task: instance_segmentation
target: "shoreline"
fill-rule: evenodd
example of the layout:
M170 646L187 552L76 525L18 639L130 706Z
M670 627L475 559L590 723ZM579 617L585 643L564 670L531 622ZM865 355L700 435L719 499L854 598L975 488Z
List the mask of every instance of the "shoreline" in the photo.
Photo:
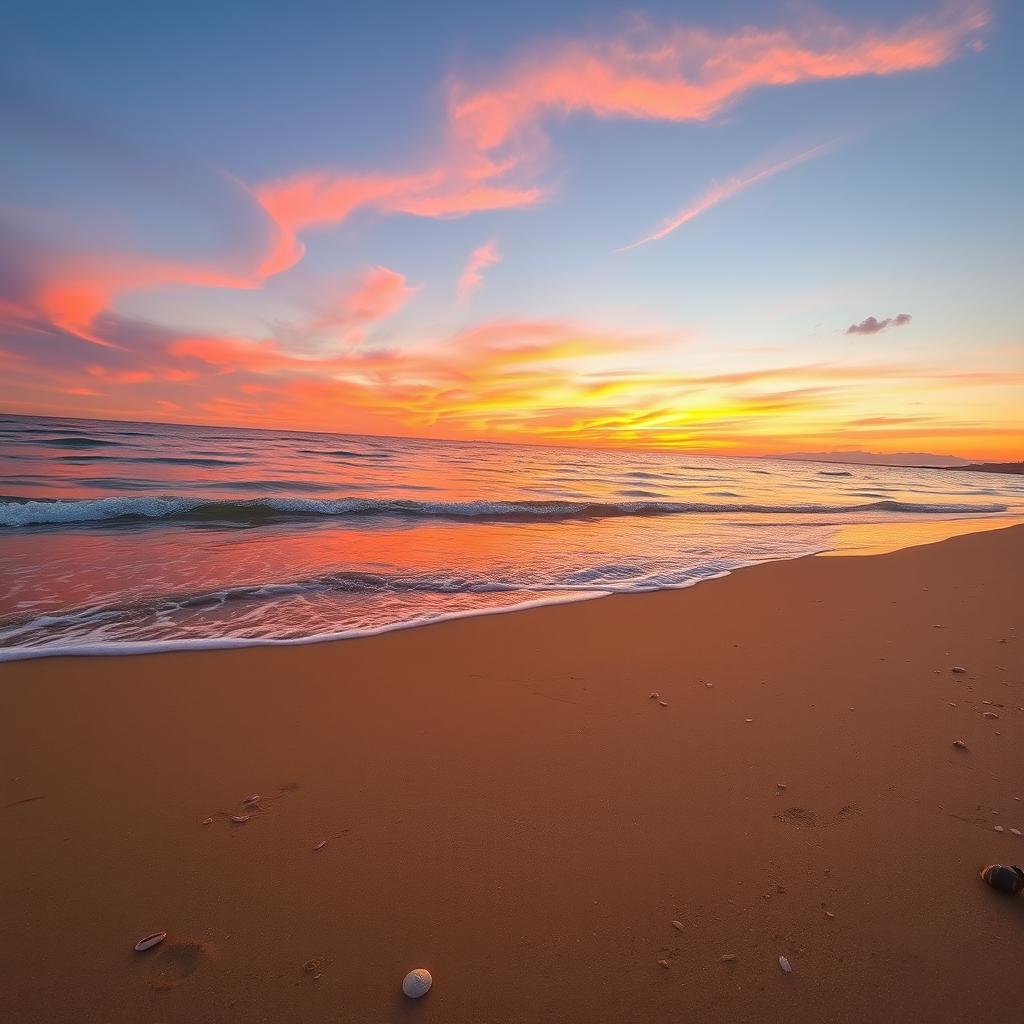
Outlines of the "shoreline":
M1024 790L1024 681L1017 573L1024 560L1024 528L1015 525L881 554L766 562L700 585L458 619L342 642L147 655L5 661L0 668L0 781L3 984L12 1019L31 1021L382 1021L803 1021L961 1020L965 1002L980 1021L1019 1016L1019 932L1024 904L990 891L976 877L981 863L1024 859ZM435 973L435 989L420 1004L404 1003L397 987L406 971L421 965ZM130 951L139 936L161 928L170 938L150 955ZM265 798L241 825L227 819L253 791ZM778 968L780 954L795 967L788 978Z
M938 543L954 537L1024 525L1024 516L994 515L987 519L931 520L915 523L881 523L851 524L838 527L842 537L861 537L860 543L812 551L804 554L752 562L683 583L626 591L579 591L577 595L527 600L517 604L453 612L422 620L390 623L374 629L357 629L293 638L261 638L215 637L185 640L132 641L110 641L99 644L83 644L55 650L43 647L0 646L0 664L54 658L133 657L160 654L264 648L282 648L335 643L369 638L407 630L415 630L452 621L527 611L539 608L574 604L610 597L685 590L759 566L806 558L868 556Z

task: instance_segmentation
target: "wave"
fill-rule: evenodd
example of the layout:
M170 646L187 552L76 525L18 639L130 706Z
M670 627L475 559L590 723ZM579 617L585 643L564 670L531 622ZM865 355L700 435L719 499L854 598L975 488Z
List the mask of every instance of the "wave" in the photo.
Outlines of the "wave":
M546 521L727 513L805 515L835 515L877 512L917 514L988 514L1008 511L1005 504L915 503L888 499L852 505L818 504L770 505L766 504L651 501L603 502L577 501L474 501L432 502L393 498L256 498L236 500L215 500L178 496L127 496L90 499L31 499L16 497L0 498L0 527L14 527L154 521L259 525L293 519L378 517L486 521Z

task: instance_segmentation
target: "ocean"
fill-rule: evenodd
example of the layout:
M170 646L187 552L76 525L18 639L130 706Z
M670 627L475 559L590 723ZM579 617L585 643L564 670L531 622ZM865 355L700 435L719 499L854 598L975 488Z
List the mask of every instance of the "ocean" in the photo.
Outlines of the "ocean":
M1024 514L1024 478L993 474L690 455L684 451L631 452L220 427L0 416L0 660L58 653L107 653L306 641L356 636L459 616L622 593L684 587L752 564L856 546L872 527L896 538L912 524L942 520L976 521Z

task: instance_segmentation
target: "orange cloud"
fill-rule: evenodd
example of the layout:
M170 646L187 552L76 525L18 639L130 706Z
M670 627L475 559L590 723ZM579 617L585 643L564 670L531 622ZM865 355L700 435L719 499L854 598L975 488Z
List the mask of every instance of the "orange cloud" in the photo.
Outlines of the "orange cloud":
M534 49L491 84L475 90L460 84L452 90L451 115L457 134L486 152L501 146L546 115L588 112L600 117L622 117L677 121L706 121L754 89L855 76L882 75L937 67L953 59L991 20L987 6L976 0L953 0L934 14L915 18L890 31L805 13L798 27L770 29L746 28L731 34L684 26L656 27L636 18L629 32L612 38L572 41Z
M719 203L736 195L759 182L825 154L836 147L836 141L816 146L797 155L759 170L739 176L733 176L721 182L715 182L700 198L669 218L651 234L618 250L626 251L663 238Z
M465 301L471 293L483 284L483 270L501 260L501 254L494 240L491 240L473 250L457 284L457 295L460 301Z

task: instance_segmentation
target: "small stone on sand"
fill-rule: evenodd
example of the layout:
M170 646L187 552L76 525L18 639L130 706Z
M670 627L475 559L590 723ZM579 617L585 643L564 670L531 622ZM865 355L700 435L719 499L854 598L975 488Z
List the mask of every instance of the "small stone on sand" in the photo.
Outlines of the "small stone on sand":
M963 674L967 672L966 668L962 666L952 666L951 672L955 674Z
M678 931L683 931L685 927L681 921L677 920L672 920L672 926Z
M995 827L994 825L994 831L1001 833L1005 831L1004 827L1000 825L996 825Z
M652 692L649 696L649 699L654 700L656 700L660 698L660 694L656 692Z
M327 844L327 840L323 840L316 844L313 848L313 852L316 852L324 848Z
M747 723L752 723L754 719L750 718L746 718L744 721Z
M987 719L999 719L999 714L992 712L986 712L982 715Z
M203 819L201 823L203 825L208 825L212 824L214 820L213 817L208 817Z
M420 998L428 992L432 985L432 976L427 970L420 968L409 972L405 977L402 984L403 993L410 998Z
M960 749L967 749L967 745L965 741L957 739L959 740L954 741L953 746Z
M250 820L250 816L246 814L244 815L231 815L230 819L233 823L240 824L244 823Z
M659 959L657 962L659 966L667 969L669 966L669 962L665 959Z
M659 705L663 707L667 707L669 706L667 702L663 701L658 701Z
M737 958L736 954L726 954L721 956L720 962L725 963L731 963L736 962Z
M1018 837L1022 837L1022 832L1018 829L1014 828L1010 828L1009 831L1012 834Z
M825 915L828 920L833 920L835 919L835 915L833 912L829 911L825 911Z
M793 969L788 959L784 956L779 956L778 960L781 970L786 974L791 974Z

